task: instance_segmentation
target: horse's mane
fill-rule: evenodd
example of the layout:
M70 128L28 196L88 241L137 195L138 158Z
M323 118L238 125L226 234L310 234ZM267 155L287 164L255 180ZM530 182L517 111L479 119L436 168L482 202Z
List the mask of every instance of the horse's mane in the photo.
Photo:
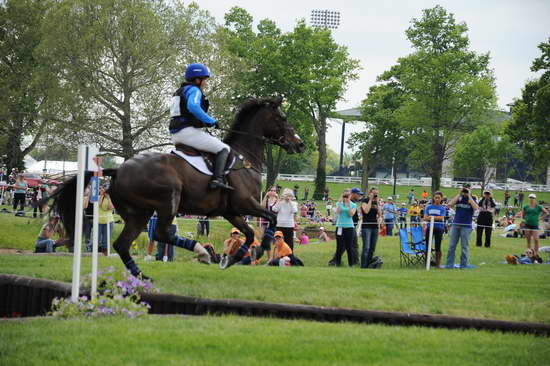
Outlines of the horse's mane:
M240 105L236 111L234 119L230 128L236 130L240 130L245 126L242 126L248 122L249 116L256 112L258 108L270 104L278 107L281 103L281 99L278 97L269 97L265 98L251 98L247 100Z
M244 130L249 122L250 117L261 107L266 106L270 104L274 106L280 106L282 102L282 98L278 97L267 97L265 98L251 98L243 102L237 109L233 120L231 126L232 130L240 131ZM233 136L232 134L229 134L224 140L225 143L230 143Z

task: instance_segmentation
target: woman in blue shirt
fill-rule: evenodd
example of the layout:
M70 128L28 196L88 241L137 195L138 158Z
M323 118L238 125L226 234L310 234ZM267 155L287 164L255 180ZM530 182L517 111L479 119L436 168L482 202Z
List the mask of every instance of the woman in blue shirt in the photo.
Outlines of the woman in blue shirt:
M26 193L28 189L28 185L25 180L23 175L19 174L13 186L14 190L13 207L14 212L20 205L20 210L14 215L19 216L24 216L24 210L26 198Z
M395 215L397 212L396 207L393 202L393 198L392 197L388 197L388 202L384 204L384 205L382 209L384 215L384 219L386 226L386 232L388 236L392 236L392 232L395 220Z
M446 214L446 208L441 204L443 196L442 192L436 192L433 197L433 202L425 208L424 213L424 220L430 222L432 215L434 218L434 223L433 236L435 247L436 259L435 257L436 267L440 267L441 263L442 254L441 249L441 245L444 229L444 222ZM428 226L426 232L426 243L429 243L430 224L428 222Z
M343 253L347 250L348 263L350 267L356 262L356 258L353 257L353 252L352 247L355 234L354 230L353 217L356 211L357 205L350 200L351 193L349 190L344 190L340 199L336 205L337 209L336 210L336 245L337 243L336 253L334 259L335 266L340 266Z

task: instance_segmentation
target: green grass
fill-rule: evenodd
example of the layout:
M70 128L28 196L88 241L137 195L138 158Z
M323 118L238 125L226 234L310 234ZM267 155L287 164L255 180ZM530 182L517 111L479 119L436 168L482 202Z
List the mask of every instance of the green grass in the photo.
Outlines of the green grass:
M214 317L149 316L131 320L119 318L58 320L50 318L0 321L0 363L4 365L70 365L75 364L98 365L332 365L459 365L546 365L550 356L547 338L516 334L422 328L409 328L343 323L334 324L292 320L258 319L232 316Z

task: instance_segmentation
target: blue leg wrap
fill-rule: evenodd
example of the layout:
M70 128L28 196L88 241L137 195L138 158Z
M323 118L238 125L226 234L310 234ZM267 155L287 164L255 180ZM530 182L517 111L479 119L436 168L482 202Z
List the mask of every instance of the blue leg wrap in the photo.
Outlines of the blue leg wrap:
M274 237L273 238L274 232L275 231L271 228L266 228L264 234L264 236L261 243L261 247L265 250L270 250L271 248L271 242L273 241Z
M131 259L124 263L126 267L131 273L131 274L135 276L139 275L141 272L136 264L133 259Z
M196 243L198 243L194 240L185 238L184 237L176 236L175 244L174 245L181 248L186 249L190 251L193 251L194 248Z
M249 248L248 247L246 244L242 244L240 248L238 250L233 257L233 258L235 262L239 262L247 253Z

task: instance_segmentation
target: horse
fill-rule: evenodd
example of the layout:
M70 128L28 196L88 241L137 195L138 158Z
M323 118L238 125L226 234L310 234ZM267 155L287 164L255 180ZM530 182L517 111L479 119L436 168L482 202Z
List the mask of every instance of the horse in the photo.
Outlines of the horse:
M230 146L232 153L241 161L232 167L226 177L233 190L208 190L210 176L200 173L185 160L172 153L149 152L137 155L127 160L117 169L104 169L102 175L111 177L111 182L107 192L110 196L117 213L121 216L124 222L123 230L112 245L127 269L135 276L146 278L130 255L129 249L132 242L146 226L149 219L156 210L158 216L154 240L166 243L200 253L200 244L193 240L181 237L168 231L176 214L188 214L212 217L222 216L246 236L246 240L236 254L226 262L226 268L240 261L254 240L254 232L242 216L249 215L266 219L269 223L261 242L260 256L265 250L269 251L276 223L276 215L262 207L258 201L261 190L261 173L265 143L271 143L279 146L290 154L304 152L304 143L295 132L281 108L282 98L249 99L239 106L224 142ZM69 237L73 241L75 210L76 176L68 180L50 196L53 200L52 211L59 215ZM89 183L93 173L88 171L85 175L85 186Z

